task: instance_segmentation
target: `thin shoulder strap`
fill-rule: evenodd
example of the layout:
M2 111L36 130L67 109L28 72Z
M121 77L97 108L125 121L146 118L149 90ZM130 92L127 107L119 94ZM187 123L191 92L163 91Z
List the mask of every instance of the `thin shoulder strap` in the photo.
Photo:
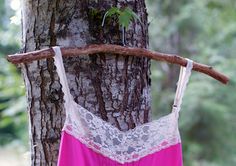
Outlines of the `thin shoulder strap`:
M182 67L181 65L180 71L179 78L177 86L177 88L174 101L173 110L174 111L175 111L179 112L181 108L182 99L188 82L189 80L190 74L191 76L191 72L193 65L193 61L189 59L186 58L187 62L187 66L186 67Z
M68 82L66 76L65 70L63 62L62 55L60 47L56 46L54 47L53 48L53 49L55 53L54 59L54 63L56 67L57 72L60 80L60 82L62 86L62 90L64 94L64 97L65 103L69 103L69 101L72 101L72 97L70 93L70 88L69 90Z

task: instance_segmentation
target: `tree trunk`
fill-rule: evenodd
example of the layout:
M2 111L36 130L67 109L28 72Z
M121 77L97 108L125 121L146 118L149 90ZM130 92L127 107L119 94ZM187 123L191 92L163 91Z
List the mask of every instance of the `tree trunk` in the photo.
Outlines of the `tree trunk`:
M57 45L65 47L77 47L95 43L103 43L122 44L122 38L121 30L115 17L106 19L105 26L101 26L103 16L108 9L112 6L122 7L129 6L141 19L143 26L138 22L132 22L126 33L126 42L128 46L147 47L148 39L147 15L144 0L134 0L130 1L118 0L93 0L89 1L83 0L70 0L68 1L56 0L49 1L45 0L23 0L22 7L22 31L23 51L26 52L45 48ZM146 58L126 57L115 55L109 55L97 54L99 55L77 57L75 58L65 58L64 63L71 92L76 102L103 119L122 130L127 130L149 121L150 117L150 60ZM32 165L56 165L58 154L61 130L63 126L65 115L63 104L63 95L59 81L58 75L56 74L53 59L46 59L27 64L21 65L23 75L27 92L29 120L30 125L31 157Z

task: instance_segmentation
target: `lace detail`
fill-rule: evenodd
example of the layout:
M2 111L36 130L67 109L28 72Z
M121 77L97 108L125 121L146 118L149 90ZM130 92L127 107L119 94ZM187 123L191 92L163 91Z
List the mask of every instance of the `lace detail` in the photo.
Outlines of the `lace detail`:
M113 126L108 123L90 112L86 109L77 104L78 103L73 102L70 106L70 110L66 110L69 112L63 130L77 139L88 147L101 154L107 157L120 163L124 163L129 162L136 161L145 156L161 150L170 146L180 143L180 138L178 128L178 115L175 111L159 119L142 125L130 130L124 132Z
M117 128L93 114L86 109L79 105L74 101L69 89L62 58L61 52L59 47L53 47L55 54L54 60L60 80L64 94L64 98L65 102L64 105L66 113L66 119L63 130L77 139L88 147L105 156L120 163L136 161L143 157L161 150L181 142L178 127L178 118L183 95L192 70L192 61L188 59L187 68L181 67L179 79L173 108L171 113L161 118L145 124L138 126L135 128L125 132L121 131Z

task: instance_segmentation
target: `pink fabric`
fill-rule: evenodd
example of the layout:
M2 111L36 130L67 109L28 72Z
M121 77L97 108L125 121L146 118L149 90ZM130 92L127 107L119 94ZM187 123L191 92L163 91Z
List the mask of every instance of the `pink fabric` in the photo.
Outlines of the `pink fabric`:
M137 161L123 164L119 163L108 158L100 154L95 152L91 149L87 147L83 144L77 139L63 131L62 134L60 151L58 163L58 166L122 166L176 166L182 166L182 154L181 143L179 143L170 147L157 152L146 156Z

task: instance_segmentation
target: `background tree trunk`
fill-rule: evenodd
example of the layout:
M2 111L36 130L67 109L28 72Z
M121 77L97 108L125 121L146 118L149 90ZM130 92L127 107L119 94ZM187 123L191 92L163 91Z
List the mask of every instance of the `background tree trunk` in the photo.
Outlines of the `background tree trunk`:
M137 22L133 22L129 27L126 34L127 45L145 48L148 43L148 38L147 15L144 0L133 0L129 1L119 0L93 0L89 1L83 0L71 0L67 1L59 0L23 0L22 7L22 30L23 52L32 51L57 45L65 47L71 47L82 46L93 43L104 43L121 44L121 32L116 18L108 18L105 23L105 28L100 27L104 13L112 6L122 7L129 6L140 18L144 26ZM150 117L150 60L146 58L125 57L116 55L106 55L101 54L97 55L63 59L71 92L76 102L103 119L122 130L127 130L135 127L135 126L149 121ZM63 95L57 74L52 59L45 59L21 66L27 91L29 121L30 125L31 155L32 165L56 165L59 146L61 129L64 122Z

